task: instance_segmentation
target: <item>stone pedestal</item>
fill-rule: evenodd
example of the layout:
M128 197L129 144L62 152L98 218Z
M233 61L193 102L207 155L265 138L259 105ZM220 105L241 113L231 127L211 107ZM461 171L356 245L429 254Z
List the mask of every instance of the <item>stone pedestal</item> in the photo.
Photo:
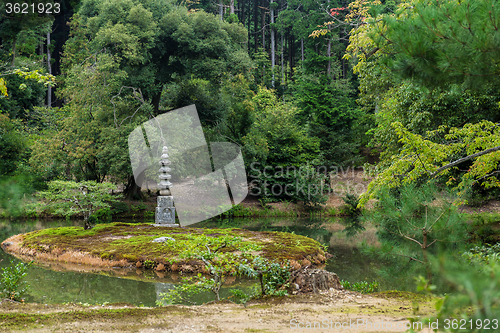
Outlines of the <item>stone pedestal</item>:
M173 205L173 196L157 196L157 205L155 215L155 225L164 226L173 226L171 227L178 226L180 225L175 223L175 208Z

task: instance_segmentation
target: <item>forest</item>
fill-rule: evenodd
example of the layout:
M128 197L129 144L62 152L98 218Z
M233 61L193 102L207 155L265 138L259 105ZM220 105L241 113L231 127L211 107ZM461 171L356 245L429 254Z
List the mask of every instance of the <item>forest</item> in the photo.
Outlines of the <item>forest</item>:
M431 294L436 286L446 285L459 293L452 301L441 302L437 311L441 319L454 314L456 310L475 305L477 311L462 311L464 318L493 319L500 303L500 271L496 249L500 186L500 3L495 0L46 0L0 0L0 215L13 220L50 215L43 207L63 189L86 183L108 191L120 189L124 200L142 202L152 193L136 184L129 156L128 137L134 129L152 118L195 103L207 142L231 142L241 147L250 193L265 209L269 203L290 202L302 204L307 215L324 210L339 170L357 170L370 180L363 192L341 194L347 208L331 213L355 217L351 226L356 234L368 221L376 225L381 248L365 250L386 258L398 256L425 268L412 272L421 291ZM464 273L458 264L464 257L479 269ZM491 215L462 215L462 210L479 211L495 206ZM82 213L66 206L54 212L55 217ZM306 174L281 172L290 168L306 170ZM115 199L107 195L99 209ZM275 191L276 186L289 186L290 191ZM493 290L495 297L489 298L486 290ZM402 260L392 269L401 270ZM442 262L445 255L456 259ZM245 211L240 206L230 212Z
M361 200L361 204L374 197L382 187L436 180L450 188L457 189L461 202L475 204L498 197L498 125L499 118L497 26L494 1L456 6L453 1L412 11L408 9L412 2L332 1L222 1L61 1L59 12L48 15L11 9L3 2L0 33L1 79L1 172L3 184L15 195L46 189L48 182L58 179L124 184L127 197L138 199L141 193L134 181L128 156L126 139L133 128L146 120L179 107L195 103L208 141L229 141L241 145L247 169L253 163L261 169L306 165L326 175L337 167L363 167L378 174ZM279 175L270 175L270 179L253 178L257 188L291 180ZM260 191L272 200L281 198L268 191ZM451 26L438 23L448 16ZM306 198L319 205L323 198ZM297 194L284 199L302 200Z

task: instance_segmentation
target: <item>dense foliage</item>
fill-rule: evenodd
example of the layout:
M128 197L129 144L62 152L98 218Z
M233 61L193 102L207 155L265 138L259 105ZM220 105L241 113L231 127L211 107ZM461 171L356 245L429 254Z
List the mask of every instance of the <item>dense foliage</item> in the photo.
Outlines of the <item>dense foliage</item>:
M126 137L138 125L160 113L195 103L208 139L212 141L234 141L242 146L247 167L253 162L274 167L300 166L309 164L330 166L361 162L358 139L367 128L354 124L361 115L356 104L356 80L342 56L347 44L347 25L329 26L329 32L315 38L309 37L318 25L331 18L329 2L298 1L286 2L236 1L220 6L204 1L179 2L171 0L141 1L83 1L62 1L61 12L41 17L32 14L23 24L13 25L19 14L1 15L2 34L0 54L1 97L2 129L9 132L0 142L5 145L2 175L31 172L35 188L43 188L47 182L56 179L124 183L126 196L137 198L142 195L131 174ZM295 183L293 179L273 179L269 186L277 182ZM291 195L292 200L308 200L304 195ZM310 202L314 204L325 202L319 197ZM61 22L69 28L61 31ZM53 76L49 72L57 75L57 87ZM349 130L357 128L355 137ZM281 194L272 197L291 197Z
M369 10L358 11L364 18L365 23L352 32L347 56L355 60L354 72L359 74L360 84L360 102L364 109L376 111L374 117L377 126L370 130L373 145L382 149L381 162L378 166L381 172L361 199L361 205L377 196L378 190L387 185L397 187L404 183L421 183L433 178L460 190L459 202L473 202L479 198L488 199L498 191L499 145L496 124L500 119L498 92L498 59L495 55L498 49L495 15L495 1L420 1L416 0L383 5L375 0Z

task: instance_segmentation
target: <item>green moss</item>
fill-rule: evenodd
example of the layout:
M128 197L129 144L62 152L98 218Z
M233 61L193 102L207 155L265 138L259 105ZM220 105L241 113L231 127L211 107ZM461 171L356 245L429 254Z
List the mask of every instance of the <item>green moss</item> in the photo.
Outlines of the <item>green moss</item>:
M123 254L123 258L127 260L128 261L137 261L138 259L139 258L135 255L131 254Z
M103 253L101 253L100 256L102 259L112 259L112 254L105 252Z
M24 329L39 328L43 325L52 325L55 323L70 323L78 320L95 321L113 320L124 318L137 318L137 320L148 315L157 315L167 313L181 315L190 311L182 308L174 307L167 307L165 308L155 308L143 309L139 308L103 309L99 309L90 311L82 310L52 313L50 314L26 314L17 312L15 313L0 313L0 322L2 322L2 328L9 329Z
M160 263L169 264L193 260L200 251L205 251L207 245L213 249L224 243L232 245L222 249L222 253L232 260L236 260L244 253L262 256L270 260L282 262L289 259L300 260L313 257L318 254L325 255L321 244L314 240L304 236L280 232L258 232L234 228L218 229L184 228L175 228L155 227L149 224L139 224L117 222L106 224L99 224L89 231L79 227L65 227L35 231L24 235L23 246L41 251L47 251L57 248L90 253L103 259L126 260L132 262L149 260L155 263L151 268ZM156 238L166 236L175 240L164 242L152 242Z
M272 305L270 304L259 304L257 305L253 305L248 307L248 308L259 309L267 309L272 307Z
M391 299L395 299L406 300L417 302L426 302L432 300L432 297L427 295L414 293L413 292L393 290L388 290L390 291L376 292L371 294L371 296L376 297Z

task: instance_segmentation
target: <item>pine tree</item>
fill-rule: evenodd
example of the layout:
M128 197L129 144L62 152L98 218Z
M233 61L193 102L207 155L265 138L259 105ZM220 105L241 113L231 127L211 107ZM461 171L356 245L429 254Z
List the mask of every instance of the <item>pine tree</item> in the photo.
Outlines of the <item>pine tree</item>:
M430 261L431 256L445 253L460 248L466 239L467 233L467 225L447 196L439 192L435 186L427 185L420 187L409 185L398 189L382 191L376 209L364 215L364 220L374 223L378 229L377 236L382 245L375 253L386 257L390 257L412 263L414 269L425 271L428 280L432 277Z
M405 78L417 79L427 85L448 85L452 83L465 83L468 87L480 89L486 83L499 84L500 64L500 32L499 28L500 6L497 0L466 0L462 1L450 0L416 0L401 5L395 14L376 16L367 22L375 28L370 35L379 50L392 56L386 58L387 62L394 72ZM372 12L376 12L378 8L374 7Z

